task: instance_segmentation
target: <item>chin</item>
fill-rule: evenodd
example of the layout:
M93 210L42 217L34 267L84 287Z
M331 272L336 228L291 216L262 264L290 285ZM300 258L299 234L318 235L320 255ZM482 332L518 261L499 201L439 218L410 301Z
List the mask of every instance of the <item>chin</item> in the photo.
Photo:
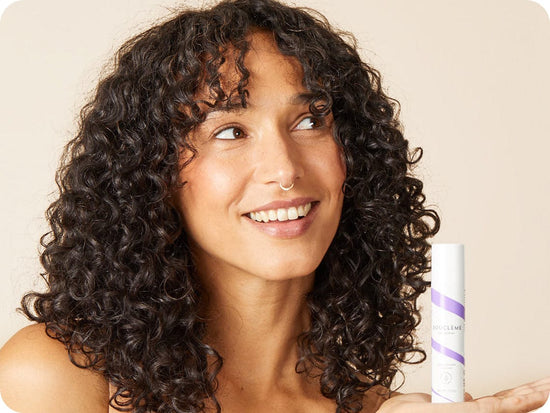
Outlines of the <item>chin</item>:
M313 266L311 265L299 265L286 263L282 265L273 265L275 266L264 265L257 274L258 277L268 280L275 281L281 281L304 278L313 277L316 269L318 265Z

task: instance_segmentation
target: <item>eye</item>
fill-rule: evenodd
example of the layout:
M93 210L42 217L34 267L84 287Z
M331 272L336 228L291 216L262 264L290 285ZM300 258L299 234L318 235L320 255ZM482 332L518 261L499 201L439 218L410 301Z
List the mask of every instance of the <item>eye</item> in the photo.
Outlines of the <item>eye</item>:
M225 129L224 129L214 135L217 139L228 140L243 138L245 134L242 130L236 127L230 127Z
M315 129L324 126L324 119L320 117L310 116L309 116L303 119L299 122L295 128L295 129L300 130Z

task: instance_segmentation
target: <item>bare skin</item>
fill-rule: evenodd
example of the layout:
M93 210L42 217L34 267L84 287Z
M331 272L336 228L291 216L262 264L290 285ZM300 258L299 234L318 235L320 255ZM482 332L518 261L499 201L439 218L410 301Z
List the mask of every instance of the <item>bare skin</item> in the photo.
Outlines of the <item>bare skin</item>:
M64 345L46 335L43 325L32 325L21 330L8 341L0 351L0 391L5 402L10 408L20 413L114 413L117 411L108 407L109 391L108 383L99 375L76 367L69 361ZM550 392L550 377L532 383L498 393L493 396L485 397L463 403L441 405L431 404L429 395L420 393L401 395L393 397L381 406L384 399L373 392L367 396L363 413L523 413L541 407ZM284 410L286 402L280 391L276 389L259 410L255 410L244 402L227 406L224 412L251 412L255 411L274 412L335 412L335 406L328 403L324 406L312 399L304 405L298 404L299 400L294 400L289 410ZM253 405L258 408L257 402Z
M114 413L117 411L108 407L109 393L109 386L102 376L95 373L77 368L70 362L64 347L61 343L48 337L45 333L45 325L35 324L22 329L8 341L0 351L0 391L7 406L19 413ZM260 395L250 395L252 388L243 390L234 389L238 399L228 403L223 412L255 412L262 411L291 413L296 412L334 412L336 405L327 400L319 399L312 384L306 386L300 385L309 393L307 398L302 395L299 399L289 399L289 394L281 389L273 390L261 404ZM368 400L369 405L365 407L364 412L375 412L377 395ZM227 400L223 393L232 393L220 388L221 400ZM294 390L290 393L300 393ZM229 382L225 382L225 389Z
M296 374L295 367L298 356L296 336L307 327L309 321L303 297L310 287L311 277L307 277L289 285L279 283L268 288L260 283L254 286L249 283L246 289L231 288L231 282L221 285L217 283L216 294L211 294L211 300L216 301L215 311L209 320L212 325L208 340L220 353L224 358L224 365L219 375L220 385L217 397L224 411L231 413L269 411L275 413L325 412L334 413L337 403L322 396L319 391L319 380ZM366 398L363 412L375 412L384 399L371 391ZM265 288L261 295L260 288Z
M79 369L71 363L63 344L46 336L44 325L36 324L24 328L14 335L4 346L0 351L0 392L6 405L17 412L72 413L78 412L95 413L108 413L108 385L102 376L87 370Z

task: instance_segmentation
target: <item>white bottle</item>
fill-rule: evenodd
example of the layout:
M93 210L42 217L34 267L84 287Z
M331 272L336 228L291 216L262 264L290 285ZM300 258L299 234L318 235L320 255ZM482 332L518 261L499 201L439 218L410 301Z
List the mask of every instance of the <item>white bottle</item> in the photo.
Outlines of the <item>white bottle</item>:
M432 249L432 275L431 288L432 306L432 403L464 402L464 368L465 364L464 355L465 300L464 277L464 246L460 244L433 244Z

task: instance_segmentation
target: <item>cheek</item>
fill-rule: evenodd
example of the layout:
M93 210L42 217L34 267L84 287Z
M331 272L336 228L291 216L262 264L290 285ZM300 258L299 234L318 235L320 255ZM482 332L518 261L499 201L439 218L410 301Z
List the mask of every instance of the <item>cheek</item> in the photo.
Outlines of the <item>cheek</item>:
M179 204L186 222L191 216L203 215L209 211L223 206L228 207L238 192L239 185L238 166L236 163L229 163L207 157L197 157L181 171L180 178L182 182L186 182L184 186L178 194Z

